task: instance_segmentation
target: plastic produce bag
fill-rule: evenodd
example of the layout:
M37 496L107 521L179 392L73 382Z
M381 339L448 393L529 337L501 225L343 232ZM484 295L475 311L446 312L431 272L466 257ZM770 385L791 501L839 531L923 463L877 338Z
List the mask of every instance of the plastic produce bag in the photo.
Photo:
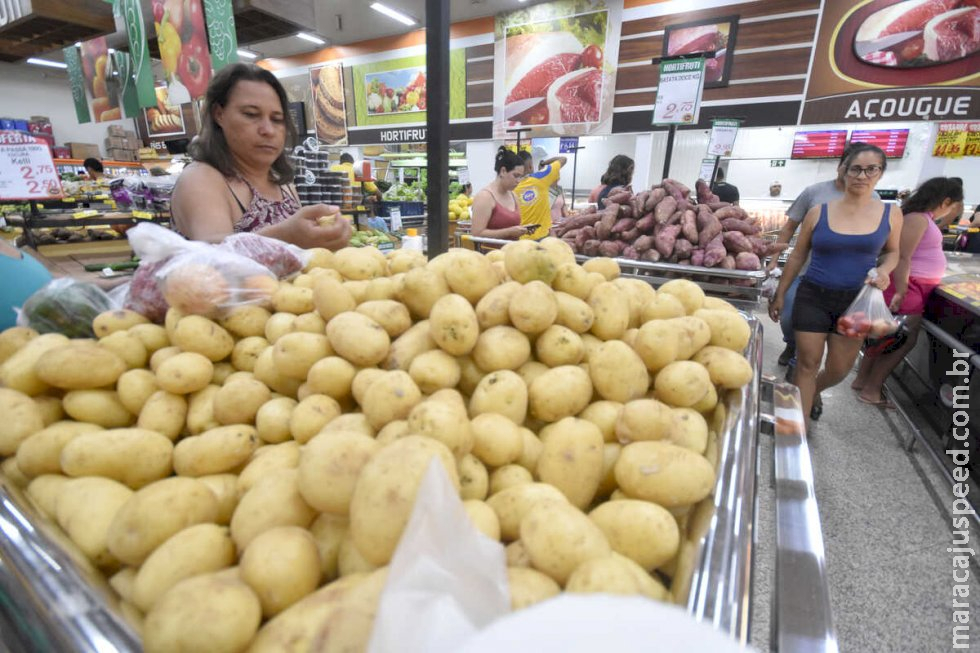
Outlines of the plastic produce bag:
M779 284L782 273L781 269L777 268L766 278L761 287L761 293L764 298L771 299L774 297Z
M17 321L18 325L32 328L40 333L60 333L72 338L82 338L93 337L92 320L101 313L115 308L112 299L99 287L91 283L81 282L69 277L63 277L52 280L28 298L19 312Z
M308 252L294 245L253 233L236 233L225 238L218 247L244 256L265 266L280 279L287 278L299 273L305 266L310 256Z
M837 321L837 333L847 337L862 338L879 338L895 332L899 326L889 309L882 291L873 285L865 285L845 312ZM872 270L868 275L872 278L876 277L876 271Z
M454 653L460 650L460 645L479 630L511 611L506 569L506 555L502 545L479 532L472 523L441 465L432 460L418 491L413 512L390 564L387 583L381 598L369 647L369 653Z

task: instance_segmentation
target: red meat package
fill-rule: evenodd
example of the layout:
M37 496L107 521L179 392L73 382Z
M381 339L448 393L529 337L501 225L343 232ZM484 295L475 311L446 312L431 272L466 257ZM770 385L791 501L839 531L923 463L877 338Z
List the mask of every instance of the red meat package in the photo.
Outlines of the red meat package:
M871 285L865 285L845 312L837 321L837 333L844 336L863 339L868 338L881 338L898 330L899 324L890 311L881 290Z

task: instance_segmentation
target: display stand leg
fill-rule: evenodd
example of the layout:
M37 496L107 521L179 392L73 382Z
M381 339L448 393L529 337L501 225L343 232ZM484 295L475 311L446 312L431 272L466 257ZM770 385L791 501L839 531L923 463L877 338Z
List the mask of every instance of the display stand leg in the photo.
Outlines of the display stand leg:
M669 177L670 167L676 132L676 126L672 124L669 128L666 148L665 159L663 166L663 170L662 179L665 179Z
M449 3L444 0L426 0L426 69L428 78L427 143L428 171L428 185L427 252L430 259L449 250L448 233L449 229L447 208L448 203L449 121L449 79L450 57L449 42L450 12Z
M708 182L709 187L715 183L717 172L719 168L720 164L720 156L716 156L714 166L712 172L711 178Z
M40 214L37 207L37 203L34 199L29 202L30 209L27 215L24 216L24 233L27 244L33 249L37 250L37 245L33 233L33 225L34 219L40 217Z
M573 168L572 191L572 196L570 210L574 210L575 198L576 183L577 173L577 153L579 149L584 149L584 146L576 146L571 149L573 153Z

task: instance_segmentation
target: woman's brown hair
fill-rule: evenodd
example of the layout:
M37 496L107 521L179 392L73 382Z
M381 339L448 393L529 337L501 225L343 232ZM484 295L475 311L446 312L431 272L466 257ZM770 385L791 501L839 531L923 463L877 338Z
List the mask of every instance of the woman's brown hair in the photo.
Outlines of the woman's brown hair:
M189 153L194 160L206 163L217 169L226 177L234 177L237 173L229 147L222 129L214 120L214 108L218 106L225 107L236 84L242 81L254 81L268 84L276 92L281 104L286 132L285 149L272 164L270 176L271 180L279 184L288 184L294 179L294 170L286 155L296 142L297 133L288 111L288 100L285 89L271 72L253 64L238 63L227 66L215 74L208 88L202 114L202 130L189 146Z

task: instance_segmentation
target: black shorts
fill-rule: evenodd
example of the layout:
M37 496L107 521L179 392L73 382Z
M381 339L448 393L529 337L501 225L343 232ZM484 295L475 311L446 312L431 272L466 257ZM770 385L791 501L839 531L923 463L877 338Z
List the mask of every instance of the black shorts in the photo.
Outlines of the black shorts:
M842 316L850 305L860 292L860 288L843 290L825 288L803 279L798 288L792 311L792 327L794 331L818 333L835 333L838 318Z

